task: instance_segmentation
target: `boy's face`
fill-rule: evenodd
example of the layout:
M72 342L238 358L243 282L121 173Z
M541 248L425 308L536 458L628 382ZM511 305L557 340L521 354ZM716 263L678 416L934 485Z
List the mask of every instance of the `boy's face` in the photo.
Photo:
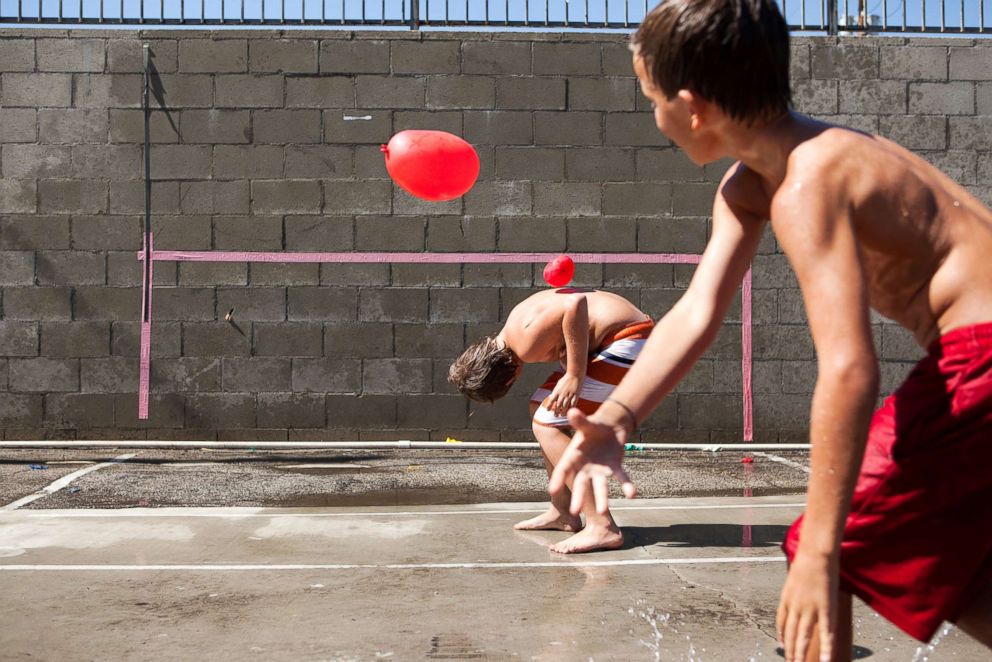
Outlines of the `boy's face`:
M655 122L658 129L684 151L691 160L699 166L716 160L724 156L716 151L714 142L707 132L701 130L700 109L694 107L701 104L701 100L684 90L670 99L652 81L644 61L635 50L633 57L633 67L639 81L642 93L652 104Z

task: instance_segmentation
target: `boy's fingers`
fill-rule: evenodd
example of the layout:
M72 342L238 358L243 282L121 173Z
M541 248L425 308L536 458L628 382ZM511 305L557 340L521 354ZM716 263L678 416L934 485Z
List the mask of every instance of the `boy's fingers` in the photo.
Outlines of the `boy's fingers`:
M822 614L819 620L820 640L820 662L830 662L832 655L834 628L834 624Z
M634 485L632 480L622 467L619 466L614 469L614 474L616 478L621 484L622 491L625 497L631 499L636 497L636 488Z
M795 655L795 647L796 633L798 625L798 618L794 611L790 611L786 619L785 630L783 645L786 662L792 662L796 660Z
M795 647L795 659L801 661L805 661L808 647L809 649L811 634L815 625L815 613L803 614L799 621L797 633L797 639Z
M609 495L608 478L604 476L593 476L593 490L595 498L595 503L596 511L600 514L606 514L609 508L608 495Z
M575 475L572 485L572 497L569 510L572 515L578 515L581 513L588 489L589 476L580 472Z

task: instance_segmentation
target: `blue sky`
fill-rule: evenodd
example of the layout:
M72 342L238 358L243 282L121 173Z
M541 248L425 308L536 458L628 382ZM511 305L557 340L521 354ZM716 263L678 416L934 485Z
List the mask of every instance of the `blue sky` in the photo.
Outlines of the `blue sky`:
M429 16L431 20L476 21L484 19L488 10L489 20L499 23L509 16L510 20L520 21L526 18L539 26L544 20L561 21L567 16L569 21L581 25L588 19L591 23L628 21L634 25L657 0L420 0L421 16ZM63 16L68 20L78 16L97 17L101 15L110 20L118 19L123 8L125 17L137 17L143 5L146 17L185 18L193 22L204 16L213 20L223 15L235 19L241 16L241 0L0 0L0 13L5 18L16 16L19 3L22 16L38 16L39 8L44 17L58 17L60 1ZM382 17L395 20L409 15L409 0L243 0L245 19L256 20L263 15L269 19L299 20L301 16L316 20L323 15L327 20L364 18L376 22ZM901 27L904 15L907 26L919 26L923 14L929 26L940 26L943 7L944 25L950 30L961 25L974 26L979 25L984 2L984 26L992 29L992 0L942 0L894 0L868 0L868 13L878 17L878 23L885 15L890 26ZM821 25L825 0L779 0L784 6L787 19L794 26L799 26L805 11L805 24L813 31ZM856 15L859 0L837 0L842 6L847 3L847 14Z

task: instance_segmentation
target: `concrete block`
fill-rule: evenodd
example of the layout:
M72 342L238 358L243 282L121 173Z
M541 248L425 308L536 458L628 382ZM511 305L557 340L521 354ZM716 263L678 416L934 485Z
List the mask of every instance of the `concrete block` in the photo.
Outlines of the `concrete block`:
M492 78L481 76L452 75L454 76L431 76L427 81L427 108L440 110L477 109L491 109L495 107L496 93L496 84Z
M685 393L677 395L678 417L678 428L687 430L740 429L743 424L741 403L737 394L689 394Z
M977 176L979 181L988 181L992 180L992 153L985 153L978 156L977 163Z
M60 428L89 428L98 427L113 428L115 423L115 397L109 394L87 393L72 393L46 395L44 399L45 408L44 423L48 426Z
M256 396L251 393L198 393L187 395L184 423L187 427L212 429L219 428L251 428L255 426L256 414Z
M708 218L647 218L638 220L638 252L661 252L701 254L705 247L708 237ZM691 277L693 265L687 265ZM676 280L674 284L678 285L680 281Z
M670 215L674 186L670 184L651 182L625 182L623 183L606 183L603 187L603 213L610 215Z
M254 352L255 356L321 356L323 352L323 325L316 322L286 322L279 324L255 324Z
M496 174L499 179L508 180L563 180L564 174L565 152L559 149L535 147L498 147L495 152L496 157L495 162Z
M15 321L8 317L0 322L0 356L9 357L37 357L39 352L39 324L35 321ZM5 299L9 291L8 289L5 293Z
M182 182L180 185L182 212L196 214L247 214L249 210L249 181L232 181L228 182L210 181Z
M235 319L240 324L246 324L250 322L281 322L286 320L286 289L281 287L222 288L218 287L216 291L218 318L232 308L235 308Z
M669 264L603 264L603 283L605 287L616 289L621 288L637 289L644 288L670 288L673 283L673 265Z
M975 111L975 91L974 84L969 82L929 83L920 83L910 82L908 94L909 106L909 113L916 115L938 114L959 115L973 115Z
M272 73L303 74L314 73L318 72L318 56L317 41L309 39L253 39L248 42L248 67L251 72Z
M319 213L321 209L321 196L320 183L312 180L256 180L251 182L251 205L253 214L292 214Z
M42 322L40 330L40 339L41 355L51 358L105 357L110 355L110 321L97 321L95 322Z
M456 356L462 349L464 341L464 325L457 323L451 324L399 324L395 325L396 353L400 356L407 356L441 358L448 358Z
M92 179L134 180L142 178L142 148L136 145L74 145L71 150L72 156L71 176Z
M222 390L222 359L216 358L178 358L176 359L157 359L151 363L150 380L150 392L183 393L216 392Z
M758 359L809 360L815 357L812 342L807 328L802 325L791 325L761 326L755 325L753 347L754 357Z
M212 248L211 237L212 230L210 217L202 216L152 216L152 227L156 249L169 250L208 250ZM156 271L162 267L156 264Z
M819 119L824 119L830 123L848 127L849 128L871 134L878 134L878 115L856 114L827 116Z
M216 319L214 300L214 289L209 287L198 288L180 287L160 287L155 289L154 294L152 314L154 320L210 321Z
M357 250L386 251L420 251L424 249L426 224L423 218L369 217L358 217L355 222L356 232L356 246Z
M321 286L384 286L389 284L389 265L372 263L348 263L344 264L321 264Z
M565 179L572 181L626 181L633 179L635 171L635 160L634 151L619 148L599 147L590 148L572 147L564 150L565 164Z
M397 413L398 425L405 427L417 427L421 426L431 429L452 430L462 428L467 424L468 406L468 400L459 394L452 395L444 394L432 394L428 395L410 395L397 400L398 409Z
M142 144L144 139L143 118L143 111L130 109L109 109L109 134L111 143L131 143ZM154 111L150 114L149 127L149 141L154 144L163 143L179 143L178 121L179 117L177 113L167 113L163 111ZM94 109L73 109L64 112L82 113L80 112L96 113L102 116L104 123L108 123L107 112ZM75 142L70 136L60 133L61 129L57 129L53 134L52 142ZM98 142L104 142L108 129L104 128L104 136ZM59 121L57 116L51 121Z
M222 376L221 386L223 391L230 392L260 393L265 392L285 392L291 390L292 358L263 358L257 357L245 358L229 357L221 360L222 368L221 372Z
M595 216L600 214L602 210L601 189L599 184L593 183L576 183L572 182L558 183L547 182L534 187L534 213L539 216Z
M250 263L250 281L253 286L275 286L284 285L288 287L297 286L315 286L319 284L319 263L266 263Z
M105 285L106 273L106 258L105 253L76 251L54 251L52 252L39 252L37 256L36 271L38 284L44 286L73 285Z
M622 41L615 43L600 43L601 51L602 73L608 76L620 76L633 75L632 54L629 47L629 42Z
M947 134L947 122L946 117L939 115L928 115L912 114L910 115L884 115L879 117L879 126L880 134L912 150L946 150ZM912 99L909 104L912 108Z
M475 263L463 265L463 286L468 287L531 287L534 282L534 267L530 264L484 264Z
M370 145L356 145L350 149L354 150L353 160L354 164L353 175L355 179L385 179L389 177L385 164L385 159L381 149L381 145ZM327 177L332 180L340 177Z
M0 108L0 144L23 143L30 143L39 140L38 131L38 112L32 108ZM79 141L85 141L91 137L83 131L79 131ZM43 132L40 140L48 142ZM45 112L60 112L58 111L41 111Z
M183 73L240 73L247 72L248 52L248 41L244 39L215 38L212 34L209 38L184 38L179 41L179 71Z
M43 396L39 394L16 394L0 392L0 425L7 427L38 425L43 417ZM37 435L32 435L31 438L38 439Z
M370 181L323 181L324 196L323 213L334 215L351 214L364 215L388 214L392 211L391 204L392 185L389 180Z
M24 288L5 288L3 297L4 317L9 320L31 320L35 321L50 320L72 320L72 308L71 304L72 294L71 288L45 287L26 287Z
M807 325L808 321L806 314L805 306L802 295L799 289L789 289L778 290L778 294L777 298L778 308L777 318L780 323L786 324Z
M336 76L294 76L286 79L286 108L325 108L329 106L339 108L354 108L356 99L354 79L350 77Z
M181 112L181 132L180 136L183 143L191 144L204 143L217 144L215 143L242 144L252 142L251 116L248 111L211 109L209 110L185 110Z
M948 118L949 128L949 149L987 151L992 149L992 116L958 117L953 116Z
M907 84L903 81L871 80L840 80L839 85L839 109L841 113L859 113L902 114L907 106Z
M37 66L38 72L103 72L106 61L106 41L102 39L89 39L76 37L69 39L35 39Z
M644 148L635 150L636 174L636 180L641 181L681 182L690 181L701 181L707 178L705 170L698 167L681 150L673 148ZM718 182L722 177L722 171L718 177L714 177Z
M6 39L0 40L0 73L11 72L31 72L35 71L36 53L36 39L26 38L19 39Z
M106 71L114 73L143 73L143 44L148 42L149 46L151 63L159 74L176 72L178 67L178 42L173 39L144 39L108 39L107 44L107 56Z
M72 105L72 74L32 73L4 73L2 91L0 91L0 105L6 108L15 107L68 107Z
M28 251L5 251L0 253L0 286L29 286L35 284L35 253Z
M179 110L187 110L193 108L209 108L213 106L215 97L214 90L214 75L183 73L181 74L168 74L160 76L158 81L161 86L161 100L155 98L150 100L153 111L159 111L173 113Z
M140 285L142 278L141 262L135 259L136 251L109 251L107 255L107 285L113 287L123 287ZM167 287L176 286L178 281L176 277L177 263L156 261L156 265L153 271L153 282L156 287Z
M18 392L78 392L80 388L79 367L79 359L56 359L44 357L16 358L9 361L8 385L11 391Z
M288 300L288 319L295 321L334 321L349 322L357 319L358 299L358 291L353 288L333 287L292 287L287 290Z
M426 79L416 77L384 76L374 76L360 75L356 77L357 104L359 108L382 108L387 109L420 108L425 108L425 101Z
M632 218L581 218L570 220L568 224L568 250L576 252L634 252L636 248L636 221Z
M63 216L20 216L12 214L0 216L0 250L48 250L68 249L70 245L70 226L69 217Z
M132 393L138 391L139 371L139 359L135 357L114 357L86 358L80 359L80 392L85 393Z
M284 103L284 77L280 75L266 74L228 74L215 76L215 98L214 105L218 108L281 108Z
M464 119L464 138L474 145L527 145L532 143L534 134L533 121L530 113L521 111L467 111L463 113Z
M141 101L142 77L134 74L100 74L78 73L72 75L72 106L79 108L141 108ZM60 76L63 74L49 74L55 76Z
M289 216L284 219L286 249L293 251L345 251L354 249L353 217L295 216Z
M807 79L811 77L811 65L810 44L803 41L793 40L790 46L790 76L793 81Z
M528 181L484 181L476 184L471 191L464 196L466 214L479 215L493 214L500 216L511 216L530 215L533 204L533 185ZM543 186L542 183L535 186Z
M370 73L388 73L390 69L390 41L375 41L362 39L353 41L333 40L322 40L320 44L319 61L320 73L343 73L347 74Z
M37 111L38 139L42 144L87 143L103 143L107 141L109 123L107 111L96 109L41 109ZM33 110L9 109L0 112L0 141L7 143L20 142L29 135L33 136L35 132L33 124L35 115ZM32 125L28 132L26 124L29 119ZM9 120L11 127L4 126Z
M716 184L708 183L680 183L672 185L672 208L674 216L698 216L709 215L712 211L714 198L718 188Z
M436 111L432 110L424 111L415 110L411 111L397 111L394 115L394 130L397 132L408 129L440 130L459 135L463 135L463 126L461 108L449 111ZM428 81L428 98L430 101L430 81ZM381 153L378 160L382 160Z
M513 217L498 219L498 250L508 252L525 252L534 251L543 252L564 251L566 243L566 228L565 219L559 218L548 218Z
M244 263L212 262L183 262L178 264L179 270L178 285L184 288L192 287L237 286L246 286L248 282L248 264ZM212 315L209 319L215 319Z
M892 360L899 361L919 361L926 353L916 342L910 332L899 326L892 324L883 324L881 328L881 349L879 358L884 361Z
M282 216L262 216L226 217L218 216L213 218L213 248L220 250L250 250L254 251L271 250L281 250L283 246L282 235Z
M21 144L9 144L0 146L2 153L2 174L4 178L17 179L64 178L70 176L71 152L69 146L53 145Z
M282 178L284 171L284 161L290 161L288 154L284 157L284 147L272 145L222 145L214 146L212 166L213 179L224 180L272 179ZM297 150L302 148L292 147Z
M388 323L379 324L373 323L363 323L337 322L324 324L324 355L329 357L342 358L381 358L393 356L393 325Z
M117 250L126 251L139 251L142 247L142 224L141 219L135 216L74 216L71 223L72 233L72 248L81 251L92 250L113 251Z
M879 47L873 44L853 44L844 42L837 44L812 44L811 57L812 77L819 79L862 80L879 78Z
M949 52L949 77L953 80L989 81L992 76L992 49L971 47L966 48L950 47Z
M596 76L601 73L601 63L600 44L594 43L544 43L538 42L533 44L533 69L535 74L566 75L585 75ZM627 70L623 73L628 75L632 73L629 52L627 62ZM617 75L609 73L605 75Z
M987 83L977 83L976 88L976 110L978 115L992 115L992 82ZM2 139L3 134L0 128L0 139Z
M170 180L209 179L211 170L211 147L207 145L163 145L155 147L155 158L151 172L151 179L156 180Z
M913 46L881 47L880 52L880 78L900 79L914 81L928 80L943 81L948 80L948 55L947 48L943 46Z
M431 387L432 361L426 358L408 359L383 358L385 359L367 359L363 361L362 386L364 394L403 394L405 399L409 394L422 393L430 393Z
M667 146L671 143L655 126L653 114L645 112L635 112L633 113L608 113L605 118L604 133L604 144L622 146Z
M75 295L73 299L73 320L139 320L141 299L139 287L124 287L116 288L93 286L75 287Z
M292 388L293 392L347 393L358 394L361 389L361 361L354 359L350 360L332 359L293 359L292 372Z
M156 322L151 329L151 354L152 358L177 357L181 355L181 324L177 322ZM136 356L140 353L140 323L136 321L113 321L111 325L111 349L113 355Z
M236 310L236 314L242 320L239 324L245 334L240 333L234 326L222 321L210 322L183 322L182 327L182 355L188 357L203 357L250 356L252 347L251 342L251 330L244 328L248 324L244 324L252 318L245 318L242 311Z
M572 77L567 80L568 90L568 109L576 110L635 111L635 79L631 77L585 78Z
M259 393L258 398L258 427L287 428L320 428L325 426L326 405L323 395L307 393Z
M839 104L838 81L833 79L810 79L797 81L792 84L792 96L795 107L798 111L805 113L815 113L832 114L838 112Z
M754 289L798 289L798 282L789 262L785 255L781 254L761 255L755 257L752 262L754 277Z
M326 399L326 406L327 426L332 427L348 427L380 429L391 429L396 427L396 411L397 397L393 395L363 395L358 397L339 395L328 395Z
M430 307L430 322L435 323L494 322L498 321L497 314L499 303L499 291L492 288L435 288L431 290Z
M358 319L362 322L425 322L428 318L428 290L413 290L406 288L361 288L359 292L359 300Z
M34 214L37 209L37 188L35 180L0 179L0 214Z
M393 74L445 74L458 73L460 69L460 42L455 40L447 41L392 41L391 46L391 65Z
M785 394L772 398L760 398L755 400L754 407L754 420L764 427L796 430L801 435L796 439L808 442L808 430L810 414L810 399L808 394Z
M496 108L503 110L530 109L551 110L565 110L568 99L565 79L546 77L502 77L496 79Z
M391 284L396 287L457 287L461 285L461 264L402 263L393 263L391 267Z
M495 219L490 217L432 217L427 219L427 228L426 247L429 252L482 252L495 250L496 244L495 234L496 224Z
M462 45L462 72L468 74L478 74L497 75L501 74L522 75L531 73L531 44L527 42L501 42L465 41Z

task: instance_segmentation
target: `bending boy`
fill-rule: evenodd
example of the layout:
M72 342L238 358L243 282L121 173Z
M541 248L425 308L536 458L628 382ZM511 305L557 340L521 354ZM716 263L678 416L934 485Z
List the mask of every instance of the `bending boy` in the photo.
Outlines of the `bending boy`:
M565 414L572 407L591 414L605 401L639 353L654 323L649 318L623 297L608 292L568 288L538 292L517 305L510 313L503 328L498 334L486 337L468 348L451 366L448 379L468 398L481 402L492 402L504 396L517 378L524 363L560 362L562 369L553 372L531 397L532 429L541 447L546 469L550 474L569 442L571 429ZM558 553L575 553L620 548L624 537L607 509L597 513L590 495L581 509L586 519L584 529L579 516L568 511L571 496L566 488L553 497L548 512L518 523L516 529L551 529L577 533L550 548Z
M644 94L653 102L656 126L700 165L728 156L736 160L723 178L714 199L711 236L686 294L659 323L640 358L608 401L591 417L572 409L568 416L577 432L551 477L550 491L559 495L572 477L572 511L593 491L599 508L604 508L608 476L617 476L627 497L635 491L622 466L623 440L678 382L713 340L768 222L797 274L818 359L818 375L810 410L811 470L806 514L793 525L783 546L790 561L776 622L787 660L845 660L851 657L851 594L855 594L910 635L925 642L946 619L992 648L992 353L992 211L925 160L886 139L821 122L790 111L788 32L774 0L667 0L650 12L633 38L633 65ZM871 336L869 307L903 325L929 353L873 417L880 372Z

